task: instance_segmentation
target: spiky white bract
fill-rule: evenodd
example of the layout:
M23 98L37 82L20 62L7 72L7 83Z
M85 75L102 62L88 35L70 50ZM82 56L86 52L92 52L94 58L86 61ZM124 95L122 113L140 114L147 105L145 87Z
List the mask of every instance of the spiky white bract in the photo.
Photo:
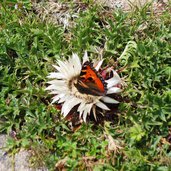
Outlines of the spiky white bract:
M50 91L51 92L49 93L54 95L52 102L53 103L57 103L62 105L61 112L65 118L73 108L76 107L76 113L77 111L81 120L81 117L85 123L87 116L91 114L92 112L96 120L96 108L98 107L102 109L103 110L110 110L105 103L111 103L115 104L119 102L112 98L106 95L110 94L121 92L121 89L116 85L121 84L122 81L117 72L111 69L110 69L113 73L113 77L105 81L107 84L107 93L103 96L95 96L88 94L83 94L79 92L75 86L76 83L81 71L82 65L80 59L77 54L72 54L72 56L67 60L62 61L60 60L57 61L57 65L53 65L53 66L57 71L49 74L48 79L53 79L47 83L51 84L45 89ZM103 61L101 60L94 66L97 71L99 70L101 66ZM86 52L85 53L83 59L83 63L87 61L89 61L89 59Z

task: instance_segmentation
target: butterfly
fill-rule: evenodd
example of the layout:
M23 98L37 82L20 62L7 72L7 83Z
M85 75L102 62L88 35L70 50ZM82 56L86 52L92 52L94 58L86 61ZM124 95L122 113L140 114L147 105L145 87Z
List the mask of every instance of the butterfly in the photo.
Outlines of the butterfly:
M107 84L103 78L97 70L93 67L92 63L87 61L83 65L79 76L75 85L79 92L84 94L88 94L96 96L104 96L106 94L107 88Z

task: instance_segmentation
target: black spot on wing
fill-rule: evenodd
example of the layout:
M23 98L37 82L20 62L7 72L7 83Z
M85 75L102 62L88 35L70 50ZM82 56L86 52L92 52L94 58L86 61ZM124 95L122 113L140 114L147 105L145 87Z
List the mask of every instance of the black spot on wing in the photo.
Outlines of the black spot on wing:
M91 77L89 77L88 80L92 82L94 82L93 78Z

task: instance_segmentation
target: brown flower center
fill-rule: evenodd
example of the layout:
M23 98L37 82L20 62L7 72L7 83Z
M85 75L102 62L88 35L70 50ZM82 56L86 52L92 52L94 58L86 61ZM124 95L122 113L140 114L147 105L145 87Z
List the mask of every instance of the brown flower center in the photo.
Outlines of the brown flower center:
M69 80L67 85L71 95L72 95L79 99L83 99L87 104L92 103L94 103L100 99L100 96L95 96L88 94L83 93L85 94L83 94L79 92L75 85L76 83L77 85L78 76L77 76L73 77L73 78Z

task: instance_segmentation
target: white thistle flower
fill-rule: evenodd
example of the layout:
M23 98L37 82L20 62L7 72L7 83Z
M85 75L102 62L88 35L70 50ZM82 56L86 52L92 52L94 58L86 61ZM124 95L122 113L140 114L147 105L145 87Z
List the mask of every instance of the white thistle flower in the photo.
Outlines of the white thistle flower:
M109 67L105 69L101 69L101 67L103 60L96 62L96 65L91 66L93 72L95 72L99 78L100 82L104 87L105 90L103 94L98 93L98 87L91 87L91 79L88 87L86 89L86 91L80 91L81 85L78 85L80 77L80 74L84 71L83 68L84 64L89 60L86 51L83 58L83 63L81 63L80 59L77 54L73 54L69 59L64 61L58 60L57 63L59 65L52 65L57 71L49 74L48 78L53 79L47 83L51 84L45 89L50 91L50 94L54 95L52 103L57 103L62 105L61 112L65 118L74 107L75 107L80 119L83 119L84 122L86 122L86 117L93 113L95 120L97 113L97 109L101 109L101 113L111 109L106 104L115 104L119 103L116 99L111 98L111 94L118 93L122 91L121 87L122 81L116 71ZM106 80L108 72L112 75ZM87 86L84 82L80 82L85 86Z

